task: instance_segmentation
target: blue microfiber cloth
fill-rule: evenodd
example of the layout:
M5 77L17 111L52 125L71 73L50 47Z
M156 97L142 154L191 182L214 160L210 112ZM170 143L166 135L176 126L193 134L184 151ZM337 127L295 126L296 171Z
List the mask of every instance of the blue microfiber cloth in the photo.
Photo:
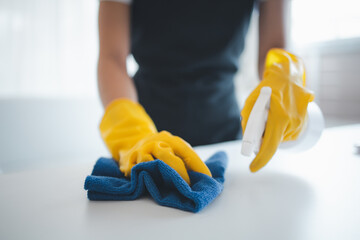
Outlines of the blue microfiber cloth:
M180 176L177 172L162 161L158 160L136 164L131 171L131 179L125 177L114 160L110 158L100 158L96 163L91 175L86 177L84 189L88 191L88 198L91 200L135 200L148 192L158 204L165 206L172 207L187 211L196 212L200 211L217 197L221 192L223 188L224 176L228 161L227 156L225 152L217 152L205 162L212 174L212 177L196 172L188 171L189 176L192 183L190 187Z

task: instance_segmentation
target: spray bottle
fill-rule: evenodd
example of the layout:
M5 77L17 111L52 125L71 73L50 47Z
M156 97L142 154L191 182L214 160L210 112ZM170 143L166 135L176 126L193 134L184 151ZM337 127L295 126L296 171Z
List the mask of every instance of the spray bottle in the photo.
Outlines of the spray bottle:
M270 100L272 89L269 87L263 87L254 105L249 117L245 131L243 136L241 153L245 156L249 156L253 153L257 154L261 146L262 138L265 130L270 104ZM298 138L294 141L282 142L279 147L281 149L285 149L294 152L299 152L308 150L316 144L320 138L321 135L324 128L324 118L320 109L316 103L310 102L307 108L307 124L304 130Z

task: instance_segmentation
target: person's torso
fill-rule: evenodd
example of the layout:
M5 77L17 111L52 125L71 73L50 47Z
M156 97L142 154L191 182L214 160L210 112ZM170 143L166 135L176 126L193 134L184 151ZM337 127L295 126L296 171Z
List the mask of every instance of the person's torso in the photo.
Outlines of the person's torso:
M167 130L182 137L193 145L206 144L235 139L241 130L240 125L240 115L235 96L233 78L238 68L238 59L244 47L244 41L253 7L253 0L182 0L134 0L131 7L131 51L140 68L134 78L139 96L139 100L153 119L159 130Z

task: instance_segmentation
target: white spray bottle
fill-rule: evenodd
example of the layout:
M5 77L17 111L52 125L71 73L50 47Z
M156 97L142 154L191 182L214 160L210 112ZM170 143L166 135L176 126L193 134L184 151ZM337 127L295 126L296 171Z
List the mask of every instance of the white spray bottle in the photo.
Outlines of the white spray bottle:
M272 89L269 87L263 87L254 105L249 117L245 131L243 135L242 146L241 153L246 156L251 156L252 153L258 153L261 146L262 138L265 130L268 114ZM320 137L324 128L324 118L320 109L316 103L310 102L307 109L308 117L306 127L296 141L288 141L280 144L279 148L297 152L308 150L316 144Z

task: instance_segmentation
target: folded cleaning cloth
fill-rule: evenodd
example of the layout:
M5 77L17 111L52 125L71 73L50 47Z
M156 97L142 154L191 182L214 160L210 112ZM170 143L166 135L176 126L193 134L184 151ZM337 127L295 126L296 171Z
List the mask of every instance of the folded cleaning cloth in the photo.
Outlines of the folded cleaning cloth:
M100 158L96 163L91 175L86 177L84 189L88 191L88 198L91 200L135 200L148 192L158 204L165 206L172 207L187 211L196 212L200 211L217 197L221 192L223 188L224 176L228 161L227 156L225 152L217 152L205 162L212 174L212 178L206 175L198 172L188 171L189 176L192 183L190 187L180 176L177 172L162 161L156 160L137 164L132 169L130 179L126 178L120 170L116 162L110 158Z

